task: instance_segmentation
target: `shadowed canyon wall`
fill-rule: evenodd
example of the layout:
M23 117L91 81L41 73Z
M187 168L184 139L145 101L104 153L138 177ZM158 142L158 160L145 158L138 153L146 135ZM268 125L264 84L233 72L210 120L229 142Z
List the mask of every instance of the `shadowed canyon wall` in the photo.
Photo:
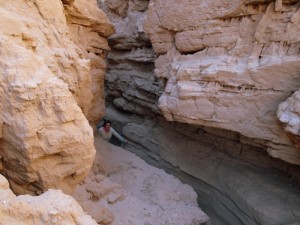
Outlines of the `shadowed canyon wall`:
M64 1L56 0L49 2L40 0L32 1L4 1L0 2L1 15L0 42L0 61L1 65L0 90L1 97L0 114L0 143L1 173L7 177L14 192L19 194L23 193L38 194L49 188L57 188L69 193L88 173L92 165L95 154L93 143L93 131L87 119L92 123L100 119L104 114L103 83L105 68L104 58L105 52L109 49L106 38L114 32L114 28L105 15L97 6L96 1Z
M108 39L112 50L108 55L108 69L105 81L106 87L107 112L106 117L114 120L114 126L122 132L130 142L125 148L138 154L149 162L167 170L193 186L198 193L200 206L212 218L213 224L277 224L293 224L299 221L299 189L292 181L300 179L299 156L299 105L298 91L300 82L299 67L299 2L291 1L145 1L131 0L133 1L97 1L116 27L116 33ZM162 115L168 120L173 122L166 122Z
M154 61L156 56L148 36L144 33L143 26L148 6L149 1L99 1L101 7L109 17L110 21L115 25L117 32L108 39L110 45L113 50L107 55L107 60L109 64L106 77L106 99L125 111L140 115L145 115L153 112L160 113L157 106L157 101L162 92L165 85L164 79L158 79L153 75L154 67Z

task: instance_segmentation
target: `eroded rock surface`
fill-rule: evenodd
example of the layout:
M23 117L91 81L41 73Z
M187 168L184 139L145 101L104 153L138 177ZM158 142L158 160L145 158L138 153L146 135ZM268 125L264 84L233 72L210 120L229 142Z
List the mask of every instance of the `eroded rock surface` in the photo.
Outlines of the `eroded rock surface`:
M280 121L285 125L285 129L290 135L294 142L296 147L300 150L300 92L299 90L296 92L289 98L284 102L280 104L277 113L277 115Z
M283 129L276 116L276 112L279 104L288 98L292 92L298 90L300 85L299 66L300 31L299 22L300 15L299 2L295 1L212 1L174 1L169 0L165 1L150 1L148 13L144 28L150 39L156 53L160 55L155 64L155 76L168 79L165 90L159 101L159 106L167 120L199 125L210 126L238 132L247 137L266 141L267 150L270 155L294 164L300 165L300 151L296 149L291 140Z
M147 115L150 113L160 113L158 106L157 101L163 90L165 84L164 79L159 79L154 76L154 63L156 56L148 36L145 34L143 26L145 20L149 2L148 0L134 0L122 1L118 0L110 1L98 1L100 6L105 12L116 28L116 33L108 39L111 50L107 56L108 62L108 69L105 80L106 86L106 98L107 102L113 102L114 105L125 111L140 115Z
M64 4L66 19L69 30L68 35L75 45L81 49L85 58L89 60L89 70L85 77L89 82L85 85L81 85L75 86L73 91L77 92L76 99L83 112L89 121L94 124L99 121L99 118L102 118L105 113L104 98L104 80L106 65L104 61L106 54L110 49L108 45L107 38L115 32L115 28L107 18L103 11L99 9L96 0L77 0L70 3L66 2ZM73 84L77 85L78 81ZM89 95L85 93L90 92Z
M37 224L60 225L68 224L71 225L97 225L96 221L86 214L75 200L71 197L62 193L60 190L50 190L39 196L34 197L27 195L16 196L9 187L8 181L0 174L0 210L1 224L16 224L20 225Z
M8 179L15 193L24 193L37 194L49 188L58 188L70 193L75 185L82 180L91 168L95 153L93 142L93 132L86 117L92 122L104 115L103 88L97 85L103 80L105 66L102 59L105 52L108 48L106 38L114 32L114 28L102 11L97 8L96 1L64 1L56 0L47 2L39 0L33 1L8 1L0 0L0 19L1 23L0 34L0 62L1 66L0 89L1 100L0 109L0 145L1 171ZM83 39L83 34L88 34L89 38ZM98 104L92 103L96 99Z
M289 171L300 178L299 168L271 157L259 145L255 146L246 143L252 141L233 132L226 132L213 128L204 127L201 129L183 124L167 122L163 120L148 120L139 123L128 120L128 124L123 130L124 135L132 142L124 147L135 153L151 164L162 168L179 178L186 183L192 185L198 195L199 205L211 219L212 224L223 225L264 225L297 224L300 219L300 203L299 199L300 195L299 186L280 171ZM242 146L239 141L243 142Z

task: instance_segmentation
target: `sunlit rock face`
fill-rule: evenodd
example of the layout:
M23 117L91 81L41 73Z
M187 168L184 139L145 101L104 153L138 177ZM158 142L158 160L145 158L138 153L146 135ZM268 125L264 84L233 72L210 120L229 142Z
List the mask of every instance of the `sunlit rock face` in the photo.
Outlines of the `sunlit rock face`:
M277 113L277 115L280 121L285 125L285 129L288 133L292 139L297 149L300 149L300 92L299 90L296 92L289 98L284 102L280 104Z
M74 225L97 225L96 221L86 214L75 200L71 197L62 193L60 190L50 190L39 196L34 196L24 195L16 196L9 187L8 181L0 174L0 210L1 224L16 224L21 225L38 224L61 225L65 224Z
M72 84L75 86L74 90L76 94L76 100L86 116L91 123L95 123L99 121L99 118L102 118L105 113L104 98L104 80L106 65L104 61L107 51L111 49L108 45L107 38L115 32L115 28L109 21L103 11L99 9L96 0L78 0L74 1L62 1L64 4L66 19L69 30L68 35L75 45L81 49L84 56L82 57L89 59L90 67L87 75L82 74L88 82L85 84L80 85L81 79Z
M37 194L49 188L58 188L66 192L71 192L75 185L85 177L92 165L95 153L93 142L93 131L86 117L92 122L104 115L103 96L103 89L94 84L103 80L104 63L101 59L104 50L108 49L105 38L114 32L114 28L102 12L98 9L95 1L62 1L58 0L50 1L26 1L22 0L12 1L0 0L0 20L1 24L0 33L0 62L1 66L0 89L1 100L0 109L0 145L1 171L8 179L15 193L24 193ZM101 105L93 105L94 98L99 98ZM89 32L90 38L84 39L84 34ZM97 117L93 109L99 110ZM102 45L97 44L102 41ZM80 46L77 42L81 42Z
M300 29L299 24L300 14L298 1L207 1L203 0L195 1L168 1L150 1L147 19L144 26L145 31L149 36L156 53L161 54L155 63L155 76L168 79L165 90L159 101L159 107L167 119L191 124L209 126L234 131L250 138L264 140L269 154L293 164L300 165L300 153L276 116L276 112L280 103L284 101L295 91L299 89L300 83L300 59L299 55L300 41Z

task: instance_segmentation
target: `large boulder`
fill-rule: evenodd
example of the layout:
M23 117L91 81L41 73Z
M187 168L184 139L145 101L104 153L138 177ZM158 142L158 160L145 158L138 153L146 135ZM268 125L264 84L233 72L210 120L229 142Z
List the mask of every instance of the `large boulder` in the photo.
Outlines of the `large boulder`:
M73 225L97 225L96 221L86 214L74 199L58 190L50 190L39 196L34 196L24 195L16 196L9 187L8 181L0 174L0 210L1 224L7 224L30 225L37 224L60 225L66 224Z
M55 0L50 2L39 0L29 2L24 0L8 1L0 0L0 20L1 24L0 33L0 61L1 65L0 90L1 99L0 110L0 145L1 171L8 179L15 193L23 193L38 194L49 188L58 188L66 192L71 192L75 185L81 181L87 174L92 165L95 154L93 143L93 131L86 117L92 122L99 120L104 113L103 86L96 86L103 81L105 65L103 61L104 53L108 48L106 38L113 33L114 29L101 10L97 8L96 1L65 1ZM81 42L81 46L76 41L84 40L82 35L75 40L74 36L78 36L81 31L85 33L87 29L92 34L90 39ZM79 33L73 34L74 26L76 25ZM99 100L100 104L93 106L95 98ZM98 44L99 40L104 43L98 47L90 47ZM89 8L82 9L90 2Z

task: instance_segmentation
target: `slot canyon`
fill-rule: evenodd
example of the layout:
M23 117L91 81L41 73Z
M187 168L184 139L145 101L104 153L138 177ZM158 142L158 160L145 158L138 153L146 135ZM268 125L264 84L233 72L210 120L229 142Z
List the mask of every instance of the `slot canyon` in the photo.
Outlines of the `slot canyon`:
M300 225L300 0L185 0L20 0L10 1L0 0L0 96L0 225L56 224L97 225ZM126 139L125 145L113 137L109 143L103 140L96 126L105 119L110 120L114 129Z

